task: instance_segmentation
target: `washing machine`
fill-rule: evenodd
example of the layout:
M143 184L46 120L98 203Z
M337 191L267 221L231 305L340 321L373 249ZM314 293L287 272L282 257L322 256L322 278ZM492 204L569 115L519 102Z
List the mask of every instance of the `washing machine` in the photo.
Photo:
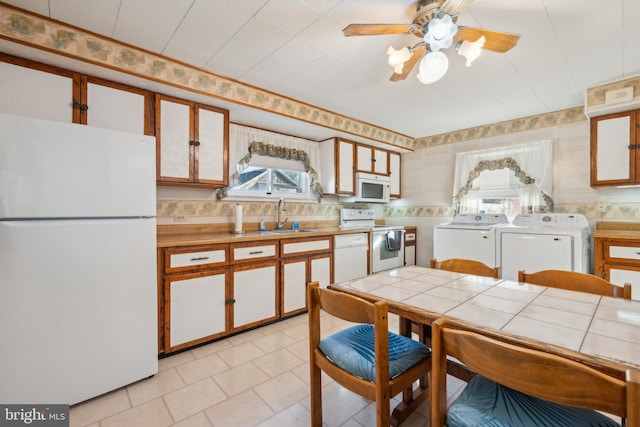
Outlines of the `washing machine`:
M591 235L588 222L584 215L576 214L544 213L546 214L518 214L509 226L498 228L497 233L497 243L503 279L517 280L519 270L530 272L551 269L574 271L586 273L590 273L590 246Z
M461 258L479 261L491 267L500 266L497 254L496 239L496 231L502 227L508 225L508 218L503 214L456 214L451 222L435 225L433 240L434 258L441 260L453 258Z

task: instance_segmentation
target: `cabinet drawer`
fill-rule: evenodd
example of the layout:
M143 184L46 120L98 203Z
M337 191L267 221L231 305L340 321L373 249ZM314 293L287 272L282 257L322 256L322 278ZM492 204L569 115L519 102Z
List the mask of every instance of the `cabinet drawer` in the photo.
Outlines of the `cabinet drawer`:
M416 233L410 232L412 233L405 233L405 241L408 242L415 242L416 238Z
M625 259L637 261L640 261L640 246L636 243L631 246L625 246L617 244L606 244L605 255L607 259Z
M177 248L165 250L165 272L170 273L204 269L226 265L228 264L228 245L217 245L195 248L191 247L185 248Z
M302 240L304 241L296 240L282 240L281 243L282 256L294 255L304 253L304 254L311 253L322 252L331 250L331 237L322 237L322 238Z
M249 245L243 244L231 244L231 254L232 262L260 259L277 257L277 242L259 245L254 243Z

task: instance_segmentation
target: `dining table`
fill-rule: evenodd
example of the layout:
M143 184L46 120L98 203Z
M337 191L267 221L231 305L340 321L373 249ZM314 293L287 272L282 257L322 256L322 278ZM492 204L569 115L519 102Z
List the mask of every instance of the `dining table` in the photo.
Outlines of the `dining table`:
M415 266L406 266L331 285L335 289L353 294L372 301L387 300L389 312L399 316L401 323L400 332L410 335L407 322L428 327L435 320L443 316L457 319L500 336L517 340L525 345L561 355L580 359L605 372L616 372L622 375L627 367L640 368L640 301L609 297L507 280ZM464 379L463 367L452 361L451 373Z

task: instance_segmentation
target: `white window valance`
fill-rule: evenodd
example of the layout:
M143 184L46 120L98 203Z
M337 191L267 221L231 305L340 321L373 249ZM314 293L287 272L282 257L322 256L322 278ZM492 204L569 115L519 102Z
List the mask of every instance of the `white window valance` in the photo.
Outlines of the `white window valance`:
M552 185L552 162L553 148L551 140L544 140L505 147L488 149L457 153L455 162L453 196L453 203L458 205L471 187L474 179L484 170L493 170L503 168L512 169L523 184L534 188L541 193L546 201L547 205L551 205Z

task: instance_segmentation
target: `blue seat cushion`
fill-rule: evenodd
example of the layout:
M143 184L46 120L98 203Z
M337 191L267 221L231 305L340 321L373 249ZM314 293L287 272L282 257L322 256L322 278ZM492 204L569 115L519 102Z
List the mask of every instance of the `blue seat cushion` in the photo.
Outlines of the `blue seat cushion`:
M369 324L363 324L350 327L321 340L319 346L323 353L334 363L346 371L356 376L375 383L376 376L375 371L376 365L374 339L374 326ZM422 343L389 331L389 374L391 379L402 373L420 361L430 356L431 350Z
M520 426L569 427L587 427L591 426L614 427L621 427L612 419L596 411L556 404L524 394L496 383L477 374L467 385L461 394L448 411L446 425L450 427L475 427L484 426L499 427L503 426L516 427Z

